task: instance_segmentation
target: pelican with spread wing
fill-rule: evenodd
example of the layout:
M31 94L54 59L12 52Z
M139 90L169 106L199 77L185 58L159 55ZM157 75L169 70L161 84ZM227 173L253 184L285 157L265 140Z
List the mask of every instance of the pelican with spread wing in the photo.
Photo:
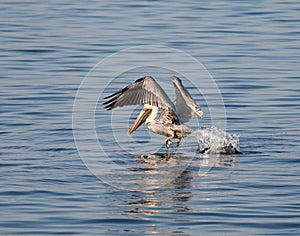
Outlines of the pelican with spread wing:
M108 99L104 104L106 109L109 110L119 107L130 105L144 104L144 107L131 127L128 131L129 135L141 125L141 124L145 122L148 129L153 132L167 137L165 144L167 150L172 142L171 138L177 138L177 146L179 146L181 139L191 134L195 130L184 124L192 118L201 118L203 115L201 108L197 105L183 85L181 81L178 77L174 76L172 78L176 94L176 102L174 105L165 92L155 80L150 76L146 76L139 79L115 93L105 98ZM158 117L159 108L163 109Z

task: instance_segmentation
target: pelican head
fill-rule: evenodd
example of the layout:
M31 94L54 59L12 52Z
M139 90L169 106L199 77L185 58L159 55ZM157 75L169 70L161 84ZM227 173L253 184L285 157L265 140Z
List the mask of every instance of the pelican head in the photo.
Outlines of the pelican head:
M143 108L133 124L132 125L128 131L129 136L133 131L134 131L141 126L141 124L145 122L152 112L153 108L151 105L147 104L145 104Z

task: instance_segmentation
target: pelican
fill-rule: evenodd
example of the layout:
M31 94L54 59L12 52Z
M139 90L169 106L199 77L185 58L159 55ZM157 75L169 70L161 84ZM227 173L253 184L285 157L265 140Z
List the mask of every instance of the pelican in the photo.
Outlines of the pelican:
M202 118L203 114L201 107L197 105L183 85L180 79L175 76L172 77L172 81L175 88L176 98L175 105L170 99L165 92L155 80L150 76L146 76L139 79L113 94L106 97L103 99L110 99L103 103L104 107L108 110L129 105L144 104L144 107L128 131L129 135L138 128L141 124L145 122L148 129L153 132L167 137L165 141L165 146L167 150L172 143L171 139L176 138L177 140L176 145L179 146L181 139L191 134L194 130L190 127L184 124L192 118ZM159 107L162 111L158 117Z

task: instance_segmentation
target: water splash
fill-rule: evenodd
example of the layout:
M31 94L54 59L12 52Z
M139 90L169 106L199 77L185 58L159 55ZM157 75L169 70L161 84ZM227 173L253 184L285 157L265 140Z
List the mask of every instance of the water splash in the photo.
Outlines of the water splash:
M239 135L237 134L230 134L216 127L209 127L211 128L200 129L202 130L197 130L192 133L192 136L194 136L198 142L200 147L200 153L221 154L234 154L241 153L239 150Z

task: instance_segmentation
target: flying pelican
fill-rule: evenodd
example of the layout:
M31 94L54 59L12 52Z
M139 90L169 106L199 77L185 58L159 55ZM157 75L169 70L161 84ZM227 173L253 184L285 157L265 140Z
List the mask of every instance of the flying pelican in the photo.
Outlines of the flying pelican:
M172 143L171 138L177 138L177 146L179 146L182 137L185 137L191 134L195 130L184 124L192 118L200 118L204 115L199 105L197 105L183 85L181 81L178 77L174 76L172 78L176 94L176 102L174 105L165 92L155 80L150 76L146 76L139 79L115 93L104 98L109 100L103 103L104 107L108 110L129 105L144 104L144 107L131 127L128 131L129 135L143 123L145 122L148 129L153 132L168 137L165 141L165 147L168 149L171 143ZM159 108L161 107L162 111L158 117Z

